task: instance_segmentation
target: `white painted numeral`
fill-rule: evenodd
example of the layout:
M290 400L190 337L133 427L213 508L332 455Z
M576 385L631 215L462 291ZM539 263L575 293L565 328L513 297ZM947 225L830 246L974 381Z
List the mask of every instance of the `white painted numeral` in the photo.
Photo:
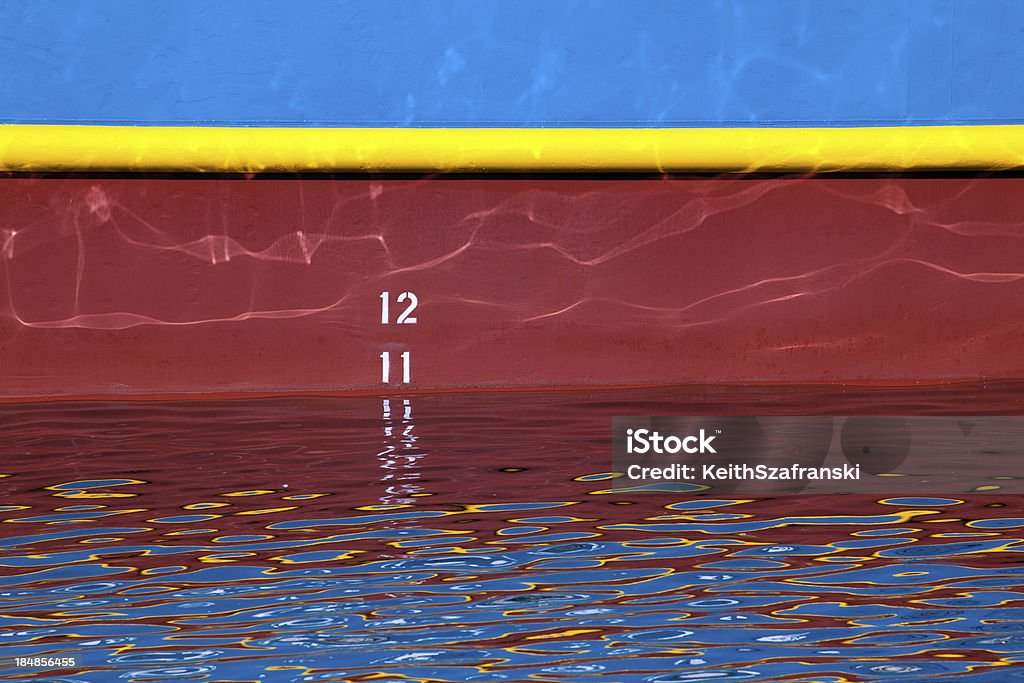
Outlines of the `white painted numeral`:
M418 305L418 298L413 292L403 292L397 298L397 303L409 302L408 307L397 317L396 324L417 324L417 318L411 315ZM387 290L380 294L381 303L381 324L390 324L389 300L390 294Z
M390 352L386 351L380 354L382 371L382 382L386 384L390 383ZM404 351L401 355L403 367L402 382L406 384L410 383L410 351Z
M405 311L399 316L396 322L399 324L417 324L417 317L411 317L411 313L414 311L418 304L418 299L414 293L410 292L404 292L398 296L397 302L401 303L408 300L409 304Z

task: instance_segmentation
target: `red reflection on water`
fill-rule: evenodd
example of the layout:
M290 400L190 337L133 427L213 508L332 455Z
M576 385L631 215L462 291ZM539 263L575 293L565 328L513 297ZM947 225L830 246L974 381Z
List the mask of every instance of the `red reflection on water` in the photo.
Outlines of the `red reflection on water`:
M481 543L505 543L499 532L511 517L571 516L580 519L554 528L621 540L635 537L637 532L613 525L638 522L676 501L701 498L681 493L641 494L611 490L611 481L598 476L611 470L610 417L625 414L898 414L911 415L972 414L1021 414L1020 387L1014 383L886 390L826 387L700 387L620 392L457 395L402 397L283 397L251 400L182 402L66 402L10 405L0 408L5 431L0 499L8 505L6 535L32 535L96 526L141 528L125 537L126 544L203 545L222 535L269 534L276 538L322 538L349 529L311 522L283 529L271 525L296 520L323 520L408 510L452 513L439 518L397 517L386 525L438 525L470 534ZM876 504L881 494L841 496L785 496L744 503L742 512L753 516L889 514L896 509ZM972 532L963 523L998 510L1001 517L1021 513L1021 497L996 493L964 497L948 521L926 519L928 532ZM550 509L505 514L472 510L480 504L551 502ZM827 543L836 539L836 529L827 525L800 527L801 544ZM992 473L1016 474L1014 453L992 460L976 455ZM350 541L344 549L395 555L396 551L375 541ZM128 565L140 569L168 564L168 558L134 553ZM793 532L784 526L742 536L750 540L793 538ZM193 563L213 548L176 555L175 563ZM262 562L282 554L271 550L252 556ZM940 495L933 491L901 491L891 495ZM55 545L83 549L78 538ZM206 530L179 536L168 533L191 529ZM68 519L36 518L57 513ZM19 571L5 566L0 573Z
M475 636L428 647L463 656L474 648L510 653L564 636L589 648L584 658L607 662L632 637L735 613L751 622L725 622L740 645L767 634L776 639L831 627L857 634L827 645L797 643L739 658L748 666L788 661L796 672L808 660L843 673L853 657L875 656L855 641L870 634L860 610L872 610L879 630L923 630L940 635L896 657L878 648L886 663L953 653L977 667L1006 665L1009 645L976 643L948 649L942 641L1001 629L966 621L972 608L946 609L975 595L961 580L975 577L1008 592L1018 583L1023 497L998 493L933 499L934 491L905 491L918 500L883 500L879 495L746 497L648 494L610 490L610 417L623 414L758 415L811 414L1022 414L1018 383L889 389L828 387L694 387L637 391L365 397L278 397L248 400L23 403L0 406L5 438L2 448L0 594L10 629L25 629L32 647L69 652L106 650L90 667L109 667L123 651L171 654L193 643L230 652L210 659L222 667L243 664L256 672L289 660L282 650L250 644L280 637L380 638L379 657L428 651L408 643L456 625L475 628ZM645 656L629 660L639 671L666 670L679 655L678 642L652 643ZM452 599L419 622L391 622L399 605L438 595ZM133 644L98 645L88 629L98 625L111 635L140 636ZM363 666L346 680L369 680L409 665ZM309 667L350 667L349 650L325 654ZM499 657L493 665L522 679L534 669ZM685 647L711 655L725 644L700 643L698 634ZM572 605L606 610L607 617L581 617L568 611ZM541 648L535 668L569 655ZM999 608L981 587L977 615ZM735 599L735 611L700 606ZM849 572L883 570L871 582ZM307 584L278 587L282 578L308 579ZM908 585L902 573L928 568ZM224 568L215 578L190 572ZM1012 469L1019 455L999 459Z

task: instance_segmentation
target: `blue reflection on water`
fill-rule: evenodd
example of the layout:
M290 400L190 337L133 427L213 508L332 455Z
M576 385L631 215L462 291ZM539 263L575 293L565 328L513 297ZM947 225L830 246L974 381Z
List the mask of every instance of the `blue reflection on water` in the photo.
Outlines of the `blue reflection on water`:
M255 406L205 423L194 415L143 464L134 450L174 407L135 408L125 458L117 456L111 443L42 455L27 447L5 462L3 524L10 534L0 544L0 645L4 654L1 680L23 680L33 671L66 681L612 681L662 683L697 681L1013 680L1021 676L1024 647L1022 504L1016 497L897 498L794 496L771 499L716 499L610 491L601 473L608 460L605 444L580 444L571 463L535 448L544 434L499 430L454 477L450 461L419 458L411 470L362 426L323 427L315 411L336 412L338 403L305 409L313 426L303 435L274 428L295 410L286 403ZM338 459L239 460L236 454L284 439L314 452L330 445L346 453L364 450L370 455L349 465L341 482ZM59 431L86 435L99 427L94 411L85 421L52 406L10 408L9 413L62 415ZM73 670L34 670L13 666L14 657L77 657ZM220 475L180 482L198 443L202 463L221 462ZM32 443L34 426L13 429L12 443ZM114 404L106 421L129 421ZM74 471L71 482L54 478Z

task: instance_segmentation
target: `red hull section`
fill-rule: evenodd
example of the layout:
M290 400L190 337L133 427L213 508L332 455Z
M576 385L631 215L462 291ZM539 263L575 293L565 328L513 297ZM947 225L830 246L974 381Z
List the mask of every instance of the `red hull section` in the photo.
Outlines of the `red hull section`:
M68 395L296 391L393 391L746 382L936 381L1024 376L1024 178L542 179L275 179L9 178L0 180L0 307L1 395L7 398Z

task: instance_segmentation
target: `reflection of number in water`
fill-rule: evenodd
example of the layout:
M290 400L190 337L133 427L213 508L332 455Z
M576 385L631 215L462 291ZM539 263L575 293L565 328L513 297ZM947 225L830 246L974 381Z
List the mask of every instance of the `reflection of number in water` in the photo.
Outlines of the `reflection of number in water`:
M380 354L382 365L382 382L386 384L390 383L390 352L386 351ZM401 357L403 362L402 383L406 384L410 383L410 351L403 351Z
M413 428L411 403L409 399L402 399L401 433L396 436L392 416L391 400L383 399L384 437L384 449L378 453L381 468L384 472L380 480L387 487L380 499L382 504L403 504L412 502L411 495L422 491L422 487L414 482L420 478L418 460L426 454L415 445L418 439L413 433Z
M400 294L397 298L397 303L410 302L405 309L398 317L396 321L397 324L417 324L417 318L411 315L418 305L418 298L414 293L406 291ZM390 319L389 292L385 291L380 294L381 304L381 324L390 324Z

